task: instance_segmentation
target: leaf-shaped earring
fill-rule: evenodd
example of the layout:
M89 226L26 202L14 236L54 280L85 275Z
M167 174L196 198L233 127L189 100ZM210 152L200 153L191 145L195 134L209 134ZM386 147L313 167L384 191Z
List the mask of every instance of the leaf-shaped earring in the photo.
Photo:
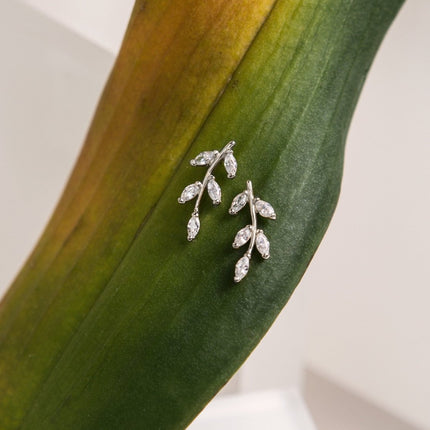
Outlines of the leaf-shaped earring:
M253 190L252 183L249 179L247 182L247 189L235 197L228 212L233 215L237 214L248 202L249 204L252 224L244 227L236 234L233 244L233 248L238 248L250 241L247 252L236 262L234 281L239 283L248 273L251 256L254 245L264 259L270 258L270 244L262 229L257 229L257 214L275 220L276 216L274 209L270 204L253 195Z
M198 181L193 184L186 186L178 200L178 202L182 204L198 196L190 219L187 225L187 238L190 242L196 237L200 229L199 209L199 205L205 189L207 188L208 193L215 206L221 204L221 189L214 176L212 172L220 161L224 159L224 166L227 173L227 177L231 179L235 177L237 169L237 162L233 154L233 148L236 141L231 141L220 151L205 151L199 154L189 162L193 166L209 166L202 183Z

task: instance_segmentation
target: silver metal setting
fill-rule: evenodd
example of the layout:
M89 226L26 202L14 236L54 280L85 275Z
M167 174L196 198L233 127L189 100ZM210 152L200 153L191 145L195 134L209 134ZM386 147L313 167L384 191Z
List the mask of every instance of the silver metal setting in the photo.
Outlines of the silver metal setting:
M270 244L267 238L264 234L263 230L257 228L257 213L266 218L276 220L276 213L271 205L257 197L254 197L252 183L249 179L247 182L247 189L235 197L229 210L230 215L235 215L248 203L250 208L251 220L251 225L247 225L237 233L233 243L233 248L239 248L249 241L249 245L247 251L236 263L234 281L239 282L247 275L249 268L252 252L255 246L264 259L270 258Z
M205 151L199 154L190 161L191 166L209 166L202 182L198 181L185 187L181 195L177 201L182 204L197 197L192 214L187 226L187 238L190 242L196 237L200 229L199 208L200 202L206 188L209 195L212 200L214 205L219 205L221 202L221 189L218 183L216 182L215 177L212 173L221 160L224 160L224 166L227 173L227 177L231 179L235 177L237 168L237 162L234 157L232 148L235 146L236 142L232 140L220 151Z

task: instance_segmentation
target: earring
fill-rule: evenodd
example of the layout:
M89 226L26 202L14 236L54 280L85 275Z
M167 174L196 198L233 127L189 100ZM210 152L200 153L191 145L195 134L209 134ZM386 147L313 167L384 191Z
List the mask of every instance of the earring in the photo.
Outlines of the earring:
M247 275L248 271L252 252L255 244L257 249L264 259L269 259L270 244L262 229L257 229L257 213L266 218L276 220L276 215L274 209L270 204L253 195L252 181L247 180L247 189L239 194L233 199L229 212L232 216L236 214L248 203L250 208L251 218L252 224L241 229L236 235L232 247L236 249L242 246L250 240L247 252L236 262L234 281L239 282Z
M198 181L185 187L181 195L177 201L182 204L198 196L190 219L187 225L187 238L190 242L196 237L200 229L199 206L204 191L206 187L209 195L215 205L221 204L221 189L214 176L212 172L220 161L224 159L224 166L226 170L228 179L234 178L237 170L237 162L233 154L233 148L236 142L231 140L221 151L205 151L199 154L190 161L191 166L209 166L202 182Z

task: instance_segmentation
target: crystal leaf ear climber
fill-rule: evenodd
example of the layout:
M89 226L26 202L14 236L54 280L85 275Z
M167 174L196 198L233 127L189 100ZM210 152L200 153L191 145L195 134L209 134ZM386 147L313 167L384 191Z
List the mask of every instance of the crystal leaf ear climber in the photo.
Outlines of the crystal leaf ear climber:
M262 229L257 229L257 213L266 218L276 220L276 215L272 206L266 202L253 195L252 181L247 180L247 189L239 194L233 199L229 212L232 216L236 214L249 202L252 224L244 227L236 234L233 244L233 248L238 248L250 241L247 252L236 262L234 281L239 283L248 273L251 256L255 244L257 249L264 259L269 259L270 244Z
M228 179L234 178L237 170L237 162L233 154L232 148L236 145L235 141L231 141L220 151L205 151L199 154L189 162L193 166L209 166L202 182L198 181L185 187L181 195L177 201L182 204L198 196L190 219L187 225L187 238L190 242L196 237L200 229L199 206L204 191L206 187L209 195L215 205L221 204L221 189L214 176L212 172L220 161L224 159L224 166L226 170Z

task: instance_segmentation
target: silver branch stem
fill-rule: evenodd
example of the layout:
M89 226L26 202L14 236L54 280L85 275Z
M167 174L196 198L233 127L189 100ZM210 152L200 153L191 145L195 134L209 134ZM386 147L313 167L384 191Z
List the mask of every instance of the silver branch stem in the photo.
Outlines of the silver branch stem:
M212 172L218 164L231 149L235 146L236 142L234 141L229 141L225 146L216 156L214 160L210 165L204 177L194 208L192 215L199 216L199 205L203 195L206 187L210 179L213 178Z
M254 247L257 231L257 220L256 211L254 203L254 197L252 183L250 180L247 180L247 187L248 199L252 223L251 228L251 236L250 241L247 252L244 254L251 260L252 251Z

